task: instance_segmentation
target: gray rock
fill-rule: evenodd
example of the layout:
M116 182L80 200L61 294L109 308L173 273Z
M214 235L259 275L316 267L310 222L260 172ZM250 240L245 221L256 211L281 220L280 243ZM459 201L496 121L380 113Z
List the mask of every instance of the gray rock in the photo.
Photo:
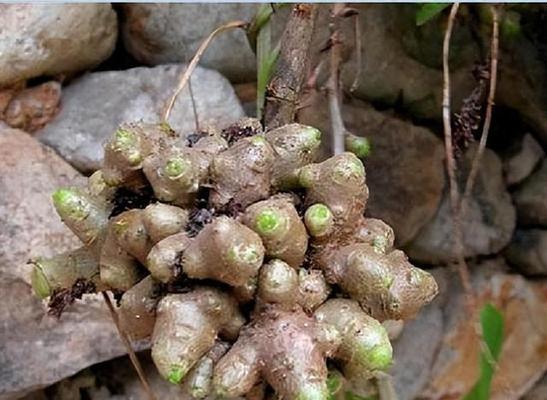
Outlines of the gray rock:
M496 154L487 148L483 156L469 203L465 215L462 220L462 230L464 234L464 257L494 254L507 245L512 237L516 222L516 213L509 194L506 189L503 180L501 162ZM435 217L426 224L406 249L410 257L418 261L430 264L445 263L453 259L453 227L449 196L446 189L444 197ZM463 176L467 176L475 146L465 154L461 171Z
M130 53L140 61L150 65L155 65L167 63L189 62L204 39L215 29L225 23L235 20L250 21L258 9L257 4L131 4L123 7L124 21L122 28L124 44ZM217 70L233 81L255 81L256 59L243 30L239 29L219 34L207 49L200 61L201 65Z
M442 95L442 73L439 67L440 57L442 53L442 19L433 20L429 26L417 27L415 23L416 7L411 5L367 4L358 6L361 30L361 49L363 60L361 67L356 64L355 59L346 66L344 75L347 85L351 85L354 75L359 74L359 84L354 94L362 99L389 105L397 105L413 115L423 118L440 118ZM460 102L473 89L473 81L469 69L465 67L465 60L476 60L477 48L471 37L468 29L464 27L457 27L462 29L455 30L452 42L451 54L455 60L462 59L463 62L451 64L452 99L453 107L457 107ZM460 45L457 51L455 44L460 42L468 43L467 49ZM437 59L431 62L433 52L437 54ZM417 42L417 37L422 37L421 41ZM471 54L463 56L464 51ZM421 33L425 29L428 33Z
M0 292L2 296L0 307L0 399L4 400L17 398L32 390L51 384L90 365L126 353L101 299L90 296L67 310L60 320L46 316L44 305L31 294L29 272L25 264L29 258L41 255L48 256L77 247L79 243L74 236L61 222L50 201L51 194L58 186L81 185L83 177L62 160L52 150L41 145L27 134L21 131L0 127L0 257Z
M117 20L116 15L110 4L37 4L27 5L19 4L7 5L0 5L0 24L1 28L0 43L0 86L43 75L70 74L88 69L97 65L110 56L115 46L117 35Z
M398 245L408 243L436 213L441 197L444 184L443 163L444 153L441 141L429 130L389 115L387 112L378 112L366 103L355 100L342 106L343 119L347 129L354 134L367 137L371 144L371 153L364 161L370 194L366 215L382 219L394 228ZM326 97L319 93L308 95L302 102L307 105L298 113L298 120L303 123L315 126L325 132L324 141L328 146L329 142L330 121Z
M390 106L396 105L411 115L421 118L441 119L442 87L442 44L447 18L436 18L419 27L415 25L416 5L367 4L356 6L360 11L362 66L357 66L355 56L346 66L342 75L345 80L346 88L350 86L355 75L359 74L359 85L354 94L361 99ZM497 106L503 106L516 110L532 128L542 143L547 146L547 99L545 92L547 81L547 70L540 44L534 44L529 40L541 27L541 7L533 11L529 9L520 15L523 28L527 25L531 26L529 34L520 34L510 40L502 37L499 60L497 86L495 102ZM470 94L476 84L472 76L473 65L484 57L480 50L490 48L490 22L482 21L481 34L473 33L473 23L458 23L453 32L450 50L451 96L453 112L460 108L462 100ZM530 21L525 21L524 16L531 16Z
M528 392L522 397L522 400L543 400L547 398L547 375L543 375L545 376Z
M515 203L517 208L519 223L527 225L538 225L547 226L547 162L543 161L541 166L538 171L534 172L513 195Z
M476 297L476 307L470 309L466 302L466 297L462 290L461 282L454 273L453 278L448 280L446 295L447 302L443 308L444 333L427 381L427 386L417 398L430 400L448 398L459 399L469 392L480 376L479 354L482 349L477 329L480 311L485 304L489 303L495 306L503 316L504 324L503 345L491 386L490 400L518 400L543 376L547 368L547 360L545 356L545 347L547 343L547 300L545 296L547 285L545 281L528 281L519 275L509 273L503 259L495 258L471 266L471 281Z
M103 145L120 123L141 120L148 122L159 121L168 100L172 95L183 67L176 65L163 65L153 68L137 68L121 71L91 73L76 81L64 89L62 99L62 110L38 135L39 139L54 148L70 163L80 171L89 172L99 168L103 155ZM200 123L213 122L221 124L227 124L243 116L243 110L229 82L217 72L197 67L193 74L191 80L198 117ZM169 124L182 135L195 130L195 122L191 100L187 86L179 95L170 115Z
M519 183L529 176L544 156L545 154L540 144L535 140L531 134L526 134L518 144L518 148L511 152L511 154L503 157L503 168L505 173L506 183L509 185L514 185Z
M535 229L517 229L510 244L504 253L509 262L513 264L522 272L528 275L547 275L547 230Z

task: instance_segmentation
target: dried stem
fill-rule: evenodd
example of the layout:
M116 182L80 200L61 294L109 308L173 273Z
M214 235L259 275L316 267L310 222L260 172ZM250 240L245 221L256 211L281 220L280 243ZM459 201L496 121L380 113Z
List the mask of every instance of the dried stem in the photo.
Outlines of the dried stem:
M496 89L499 40L499 28L498 13L495 5L492 5L491 8L493 17L492 30L491 50L489 91L484 123L478 148L473 158L471 170L467 179L463 196L460 207L462 218L465 213L467 204L469 200L480 164L481 159L484 152L490 127Z
M354 15L354 31L356 58L356 70L354 80L350 88L350 92L352 93L358 88L359 84L360 74L362 67L362 44L360 22L359 14Z
M335 155L344 152L345 147L344 142L346 131L341 114L340 103L340 67L342 62L341 49L341 40L339 26L339 16L341 12L345 7L345 3L336 3L333 7L330 26L331 32L330 40L331 44L330 53L330 72L328 86L328 93L331 127L331 131L333 142L333 152Z
M200 132L200 127L196 104L191 82L191 78L189 78L188 83L189 92L192 104L196 132Z
M162 116L162 121L167 121L176 99L185 86L199 61L215 36L224 31L236 28L243 28L247 26L247 22L241 21L231 21L215 29L203 42L199 47L195 54L182 75L180 79L176 90L169 102Z
M293 8L281 40L281 47L279 56L273 76L266 90L266 100L264 110L264 122L267 129L272 129L294 121L298 98L308 72L309 54L317 11L317 6L313 4L296 4Z
M463 253L463 235L460 214L460 205L459 200L460 194L456 177L456 168L452 142L451 118L450 103L450 94L449 53L450 41L455 18L459 7L459 3L454 3L451 9L445 34L443 44L443 90L442 111L444 131L445 152L447 173L449 178L450 201L454 233L454 251L457 261L458 271L466 294L472 299L472 290L469 273Z
M147 395L150 400L157 400L147 380L141 365L136 355L126 334L122 329L120 325L118 316L116 311L107 293L103 291L102 294L104 300L108 308L119 335L126 349L132 364Z

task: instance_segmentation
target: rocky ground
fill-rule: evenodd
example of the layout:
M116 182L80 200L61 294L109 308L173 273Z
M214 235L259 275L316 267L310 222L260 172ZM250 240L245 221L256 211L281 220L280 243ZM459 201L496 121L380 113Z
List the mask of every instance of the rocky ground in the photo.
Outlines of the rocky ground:
M235 19L250 19L256 11L256 5L85 5L0 5L0 216L0 327L0 399L146 399L102 301L90 295L69 309L58 321L44 314L44 305L32 296L25 261L38 255L51 255L77 246L73 235L62 225L50 202L50 193L59 186L77 184L100 165L103 143L120 122L138 119L157 121L184 63L190 59L203 38L219 24ZM470 390L479 373L476 317L468 315L458 277L446 264L451 256L450 238L452 234L440 117L442 17L418 29L414 23L414 5L359 5L364 63L357 66L352 35L348 36L349 59L342 74L348 86L358 76L358 89L344 100L342 114L349 131L369 138L373 152L364 160L371 196L367 214L392 224L399 244L416 264L432 270L441 286L441 295L414 320L406 324L395 343L395 364L391 372L400 399L455 399ZM547 397L547 225L547 68L545 33L546 7L538 5L513 8L521 24L516 35L501 34L500 72L492 130L463 226L465 254L471 269L471 278L481 303L492 302L503 312L506 326L505 339L492 388L492 399L543 399ZM211 45L191 79L199 124L227 123L254 111L256 70L254 57L243 32L230 32ZM456 109L475 84L470 73L475 62L484 59L488 29L476 22L476 14L464 10L454 32L452 69L453 101ZM311 88L301 102L297 120L330 132L325 92ZM195 116L187 88L175 104L169 123L183 135L195 131ZM177 388L159 379L146 351L139 353L158 399L180 398ZM466 175L476 145L471 145L459 161L459 174ZM322 24L311 53L318 60L326 25ZM280 36L284 10L274 24L274 37ZM325 7L319 15L322 22L328 14ZM135 343L136 349L146 349L147 343Z

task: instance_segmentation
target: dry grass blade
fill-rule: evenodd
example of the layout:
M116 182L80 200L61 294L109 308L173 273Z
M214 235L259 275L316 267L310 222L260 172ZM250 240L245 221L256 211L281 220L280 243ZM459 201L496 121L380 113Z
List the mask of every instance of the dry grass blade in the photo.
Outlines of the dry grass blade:
M180 79L178 85L165 110L162 116L162 121L167 121L176 99L185 86L198 63L207 48L216 35L224 31L236 28L243 28L247 26L247 22L243 21L232 21L217 28L207 37L199 47Z
M149 399L150 400L157 400L147 380L143 370L127 336L123 331L120 326L118 316L116 311L107 293L103 291L101 293L110 313L119 335L127 351L133 366L136 371L140 381Z
M470 172L466 182L464 193L461 203L461 215L464 215L469 198L471 194L472 190L480 164L481 159L485 149L491 122L492 115L492 111L496 89L498 59L499 39L499 28L498 13L495 5L491 6L493 19L491 47L490 74L489 91L484 123L478 148L474 156Z
M196 132L200 133L199 116L198 118L197 108L192 88L192 85L191 78L189 78L188 83L189 92L192 104L194 119Z
M446 165L449 181L450 201L452 216L454 235L454 252L456 255L459 274L465 291L469 299L473 299L469 273L463 254L463 235L460 214L459 192L457 179L452 137L450 102L450 75L448 62L450 42L455 19L459 7L459 3L454 3L451 8L443 43L443 91L442 110L444 134Z

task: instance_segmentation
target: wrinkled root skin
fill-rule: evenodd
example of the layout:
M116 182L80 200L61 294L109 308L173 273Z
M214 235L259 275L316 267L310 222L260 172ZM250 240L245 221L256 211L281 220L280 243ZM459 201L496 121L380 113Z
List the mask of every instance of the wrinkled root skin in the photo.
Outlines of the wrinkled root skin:
M316 159L322 140L318 129L295 123L264 132L259 120L246 118L222 130L211 126L184 139L165 124L123 123L106 144L103 167L89 178L87 188L59 188L51 198L60 218L84 244L83 248L47 259L37 258L31 261L33 290L39 298L50 297L50 308L57 313L87 292L109 290L121 295L119 314L120 327L132 340L151 339L152 358L161 376L195 399L244 396L248 399L325 400L331 397L327 389L328 361L351 387L367 388L378 373L388 370L392 362L392 348L381 321L413 318L439 291L432 275L411 265L404 253L394 248L394 232L385 222L364 216L369 193L362 159L371 150L368 141L348 136L348 151L317 163Z
M326 384L327 372L326 359L334 350L337 343L329 337L324 335L322 327L300 309L286 310L276 307L268 307L260 313L253 325L243 331L228 353L221 359L215 368L213 381L216 394L222 397L232 397L244 395L256 384L261 377L272 386L278 395L290 399L328 399Z
M148 276L124 293L121 299L119 310L119 322L122 330L133 340L138 340L147 338L151 336L153 331L156 320L156 309L161 293L161 288L158 282L152 276Z
M157 318L152 337L152 357L159 372L164 378L175 384L179 384L196 362L212 348L219 334L223 334L228 339L234 339L244 322L243 316L239 312L237 304L233 298L217 289L209 288L198 288L186 294L170 294L166 296L159 302L157 310Z
M336 283L353 299L358 301L362 308L373 317L381 321L389 319L397 320L413 318L422 306L428 303L437 295L438 287L433 277L428 273L411 265L403 252L396 250L384 255L373 247L367 244L357 244L344 247L335 254L325 268L327 277L331 283Z
M378 371L384 371L390 367L392 359L392 349L387 332L381 323L368 315L362 310L357 302L347 299L331 299L316 310L314 315L317 321L334 326L341 338L341 343L335 354L335 358L342 362L346 379L356 382L369 380Z

